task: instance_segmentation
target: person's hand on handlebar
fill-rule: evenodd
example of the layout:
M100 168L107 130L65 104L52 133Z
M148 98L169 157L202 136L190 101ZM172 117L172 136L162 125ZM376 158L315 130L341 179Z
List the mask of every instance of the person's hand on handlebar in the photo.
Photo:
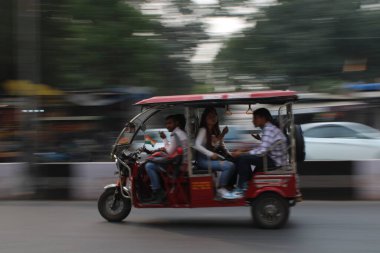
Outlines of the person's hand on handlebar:
M156 150L159 151L166 152L166 148L164 147L162 147Z
M166 139L166 136L164 132L163 131L159 131L159 136L160 134L161 139Z
M152 154L152 151L148 150L144 144L140 149L139 147L139 151L142 152L144 152L148 154Z

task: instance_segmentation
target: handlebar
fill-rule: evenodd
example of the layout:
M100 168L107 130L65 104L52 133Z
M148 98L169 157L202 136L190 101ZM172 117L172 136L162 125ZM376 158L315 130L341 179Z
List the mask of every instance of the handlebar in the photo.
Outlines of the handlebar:
M136 160L140 158L139 156L141 153L145 153L150 154L153 152L149 150L144 146L146 145L143 145L143 146L139 148L134 151L130 152L125 149L121 152L118 154L120 154L119 156L115 155L113 156L119 160L122 155L126 158L129 159L134 159Z
M138 152L139 150L139 154L144 152L145 153L150 154L153 152L149 150L144 146L146 145L141 146L143 147L137 149Z

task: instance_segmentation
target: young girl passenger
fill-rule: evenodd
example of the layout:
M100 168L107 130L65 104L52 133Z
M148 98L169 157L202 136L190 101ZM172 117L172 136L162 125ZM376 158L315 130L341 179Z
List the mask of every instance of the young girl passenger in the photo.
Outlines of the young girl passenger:
M217 112L214 107L206 107L202 115L199 130L195 142L194 148L198 151L197 158L198 166L202 169L206 169L211 168L212 171L221 171L221 174L219 184L217 191L218 196L225 199L232 199L238 198L225 188L229 184L230 180L234 173L235 169L234 163L226 160L217 152L221 150L226 155L230 155L224 144L223 137L228 130L228 128L223 129L223 134L220 129Z

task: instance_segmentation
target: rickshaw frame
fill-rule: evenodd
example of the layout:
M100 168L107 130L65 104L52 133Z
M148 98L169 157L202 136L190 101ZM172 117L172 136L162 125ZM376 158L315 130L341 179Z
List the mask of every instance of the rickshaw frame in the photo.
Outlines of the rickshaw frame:
M121 175L118 183L109 185L104 188L120 187L120 192L124 198L128 198L133 206L139 208L161 208L166 207L181 208L210 207L253 206L269 199L279 202L285 209L285 215L279 224L259 226L269 228L279 227L285 224L289 213L288 207L293 206L302 199L299 189L297 170L296 147L294 120L292 106L297 100L296 92L290 91L271 90L267 91L203 94L153 97L139 101L134 105L142 107L141 112L128 122L116 141L111 154L118 162L128 169L128 175L127 179ZM198 124L196 116L194 119L195 110L208 106L223 107L228 111L230 106L237 105L248 105L250 110L253 104L278 105L278 117L280 128L286 132L290 149L289 165L271 171L265 164L263 172L255 172L255 176L250 180L248 189L244 198L233 200L216 199L214 193L213 177L210 167L206 174L199 174L195 173L193 161L192 142L196 133L194 126ZM177 106L185 107L185 116L187 120L186 129L189 136L186 170L184 177L174 179L186 181L175 184L179 186L184 182L187 188L186 195L189 199L175 199L179 196L170 197L167 203L161 204L155 204L143 203L139 198L135 186L136 171L140 168L130 166L117 157L117 150L123 149L132 143L139 129L145 130L145 122L158 112ZM128 145L120 144L126 129L131 126L135 127L133 135L128 141ZM260 215L256 209L252 209L252 214L255 219L260 219ZM281 114L285 107L285 116Z

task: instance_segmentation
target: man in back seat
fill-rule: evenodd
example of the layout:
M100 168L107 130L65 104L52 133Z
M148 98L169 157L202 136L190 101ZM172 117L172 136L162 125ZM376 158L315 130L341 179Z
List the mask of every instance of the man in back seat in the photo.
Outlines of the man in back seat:
M253 170L259 170L264 168L263 156L267 156L267 162L268 168L272 168L284 166L288 164L287 144L287 140L284 134L277 126L273 124L273 119L269 111L264 108L259 108L253 112L253 123L256 127L260 127L262 130L261 142L259 146L247 152L240 150L233 152L232 156L236 158L236 167L238 171L239 178L238 183L238 187L234 194L242 195L247 188L248 182L251 178L253 174ZM252 164L256 167L254 169L250 168Z

